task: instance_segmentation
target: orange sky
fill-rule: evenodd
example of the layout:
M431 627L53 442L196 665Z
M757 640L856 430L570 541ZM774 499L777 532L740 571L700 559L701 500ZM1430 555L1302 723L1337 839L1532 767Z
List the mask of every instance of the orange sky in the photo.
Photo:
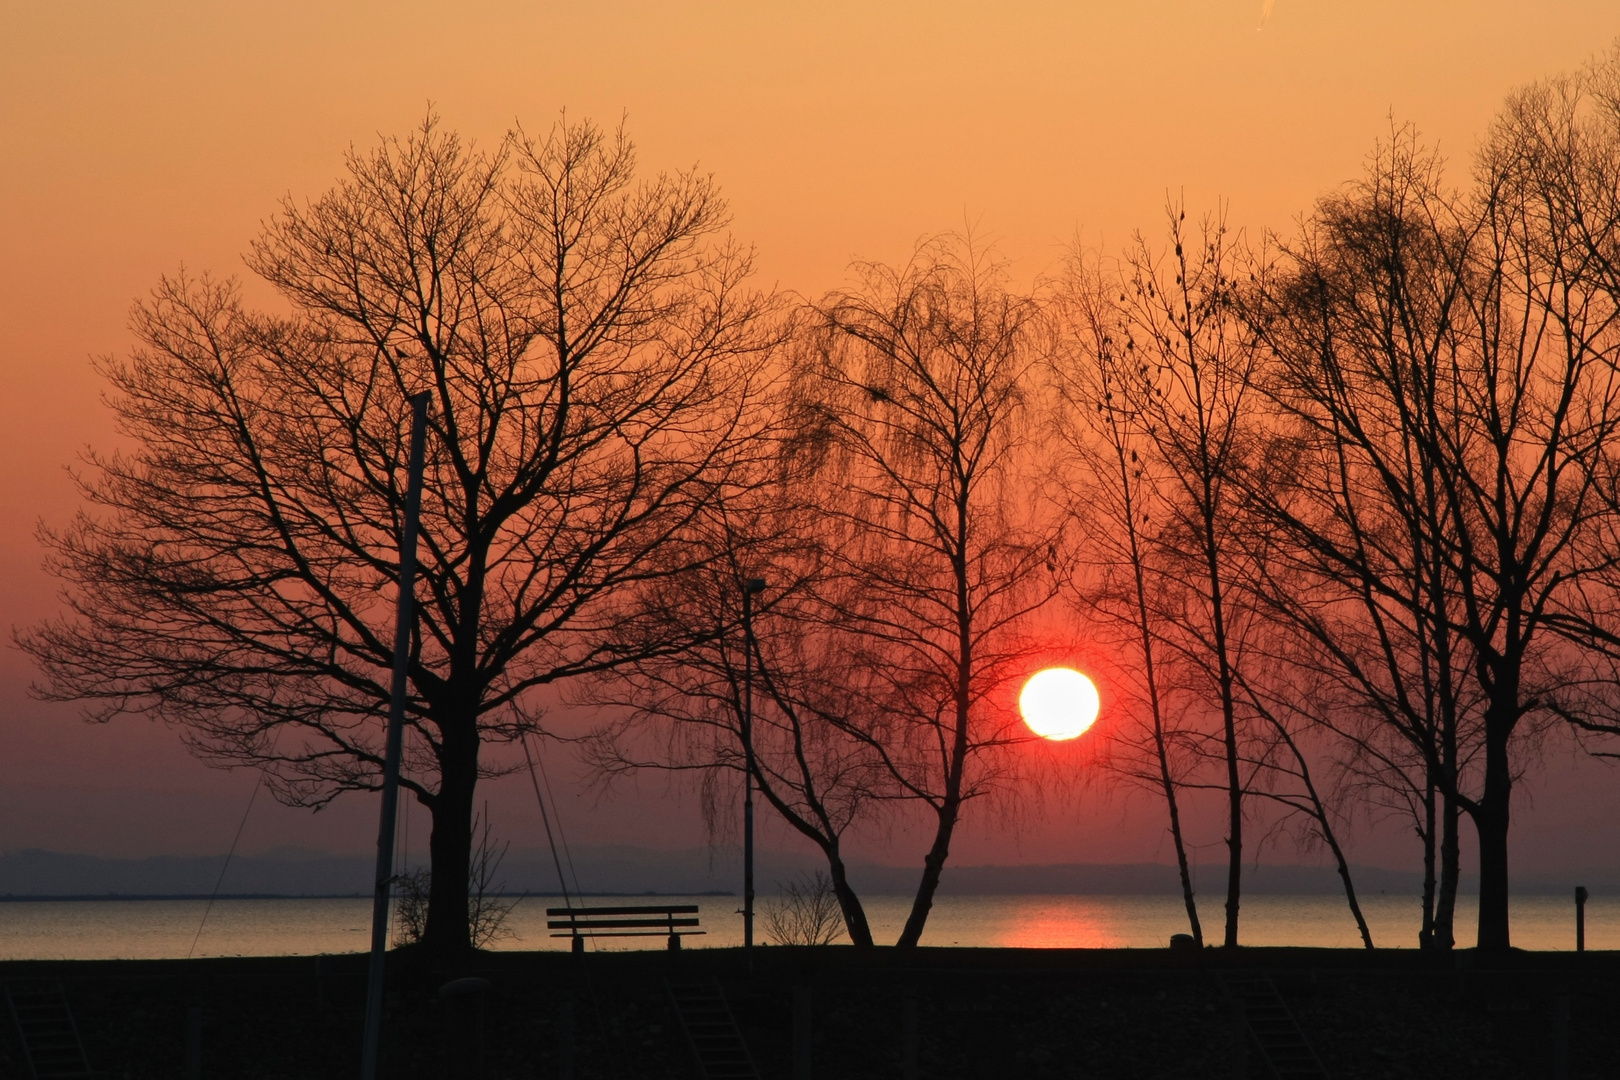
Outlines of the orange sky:
M413 126L433 101L448 126L490 142L515 120L542 128L562 109L608 122L626 114L645 166L712 169L733 201L736 234L758 245L765 278L811 294L838 282L851 257L899 258L920 234L973 222L1032 276L1051 264L1078 229L1090 242L1118 243L1137 226L1154 227L1167 191L1183 191L1194 210L1228 198L1233 222L1281 229L1319 193L1351 176L1391 116L1414 122L1461 166L1503 95L1515 85L1572 67L1620 35L1615 0L1279 0L1261 28L1262 0L1171 0L951 2L478 3L146 0L139 4L9 0L0 10L6 29L0 80L0 593L8 623L29 623L52 610L53 583L38 570L37 521L63 521L76 502L64 469L84 445L112 439L88 357L125 350L128 304L179 264L228 274L279 196L319 194L338 175L344 148ZM192 763L171 734L135 722L92 731L23 695L27 664L12 650L0 660L0 846L127 853L222 850L253 781ZM957 852L966 861L1130 861L1157 852L1155 809L1088 800L1026 830L1011 856L990 822L969 829ZM1614 780L1597 767L1558 764L1516 833L1526 859L1558 859L1620 828ZM374 820L370 801L358 797L316 822L292 810L258 810L244 847L294 843L362 851ZM700 837L695 810L650 832L635 824L636 798L577 813L582 840L682 843ZM1360 857L1392 864L1412 856L1399 828L1361 837ZM498 783L491 790L515 829L528 828L529 805Z

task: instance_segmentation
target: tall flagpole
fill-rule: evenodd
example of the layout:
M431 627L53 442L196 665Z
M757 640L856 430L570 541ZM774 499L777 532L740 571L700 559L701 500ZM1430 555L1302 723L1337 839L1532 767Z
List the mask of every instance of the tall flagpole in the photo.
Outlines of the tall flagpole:
M425 392L410 397L412 420L404 526L399 555L399 579L389 722L387 729L373 905L371 946L362 1069L362 1080L377 1080L385 959L393 869L393 853L411 635L414 622L413 606L417 561L416 556L425 455L426 422L430 395Z

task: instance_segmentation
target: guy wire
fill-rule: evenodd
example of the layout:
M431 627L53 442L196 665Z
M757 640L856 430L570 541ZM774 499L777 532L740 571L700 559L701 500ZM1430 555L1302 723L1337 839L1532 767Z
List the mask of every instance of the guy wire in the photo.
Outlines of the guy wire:
M539 805L553 860L565 901L565 907L572 909L572 902L558 853L556 841L554 837L549 814L536 772L534 760L527 741L526 732L520 738L533 788Z
M265 774L261 768L258 772L258 778L252 791L247 805L205 908L203 915L187 954L187 959L191 958L223 882L224 878L244 830L259 790L263 785Z
M583 890L571 858L571 848L567 840L562 816L556 804L555 795L555 787L551 783L544 765L544 757L538 757L537 763L545 792L550 800L552 812L556 819L557 832L562 848L563 856L574 882L575 895L583 896Z
M534 790L539 804L560 886L563 891L565 906L571 910L572 905L553 833L544 795L537 775L535 757L531 753L527 740L527 732L520 739ZM605 1030L600 998L597 993L588 965L581 965L581 975L600 1029ZM615 1055L623 1062L625 1055L625 1046L616 1039L613 1043ZM580 892L577 872L574 876L576 895ZM570 854L568 854L569 870L574 870ZM557 831L561 832L560 814ZM544 772L542 759L539 771ZM566 837L563 845L566 853ZM594 951L594 939L590 940ZM548 777L546 787L550 786Z

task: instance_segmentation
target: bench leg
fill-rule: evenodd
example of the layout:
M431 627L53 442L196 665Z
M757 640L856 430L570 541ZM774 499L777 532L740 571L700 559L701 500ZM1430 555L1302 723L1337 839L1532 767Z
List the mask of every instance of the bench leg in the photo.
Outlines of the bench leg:
M681 935L673 932L669 935L668 944L669 951L680 951L681 947Z
M572 936L571 947L571 951L576 954L583 954L584 950L584 938L580 935L576 934Z

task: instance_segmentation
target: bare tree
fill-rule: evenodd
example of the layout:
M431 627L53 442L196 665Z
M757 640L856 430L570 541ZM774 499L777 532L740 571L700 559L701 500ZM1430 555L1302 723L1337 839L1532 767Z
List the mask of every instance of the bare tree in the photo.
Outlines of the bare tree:
M1378 594L1359 603L1369 618L1382 611L1390 632L1433 649L1433 689L1442 715L1432 724L1424 695L1384 693L1380 702L1423 748L1430 775L1474 822L1480 845L1480 948L1508 947L1508 840L1512 791L1526 754L1555 716L1588 723L1604 713L1604 680L1580 681L1614 644L1614 442L1620 418L1616 295L1602 271L1597 231L1578 224L1558 179L1573 159L1595 164L1555 91L1542 86L1512 99L1481 155L1472 190L1452 208L1432 197L1393 217L1389 205L1335 223L1363 230L1354 242L1383 262L1360 298L1311 280L1316 295L1290 329L1311 344L1290 367L1308 425L1337 445L1324 466L1348 474L1327 484L1353 493L1335 501L1365 515L1357 529L1339 528L1312 556L1337 566L1353 588ZM1443 746L1464 721L1443 711L1469 704L1439 668L1444 658L1467 667L1468 693L1477 702L1480 746L1477 794L1465 793L1456 775L1463 748ZM1338 333L1356 322L1345 314L1359 302L1376 316L1347 339ZM1386 686L1399 668L1386 661L1382 674L1355 678ZM1380 326L1387 313L1412 318L1412 325ZM1427 258L1439 270L1402 281Z
M592 733L587 743L589 761L606 778L637 770L698 774L711 827L722 808L735 807L736 779L746 770L744 726L750 716L754 784L768 805L796 832L816 845L828 863L824 880L837 904L852 944L869 947L874 943L862 903L850 882L843 854L844 835L863 821L882 779L869 743L854 733L872 730L872 703L841 651L839 637L824 624L825 607L818 593L823 565L807 507L790 487L760 488L747 511L732 505L719 523L716 547L724 553L704 569L670 580L661 590L654 640L669 641L700 627L710 629L679 652L650 654L605 676L590 688L591 702L621 708L620 716ZM756 572L768 574L769 589L755 603L752 663L754 703L745 702L748 639L741 624L741 589Z
M1012 711L991 696L1026 664L1025 619L1052 596L1049 544L1035 523L1035 507L1019 473L1025 468L1026 394L1035 357L1029 340L1038 306L1007 288L1004 266L967 239L946 236L922 244L903 268L861 264L858 288L829 295L814 307L815 325L796 374L802 453L815 457L820 474L822 545L830 564L822 595L841 634L846 664L879 707L856 733L876 757L891 795L926 806L933 832L913 906L897 944L912 947L919 941L965 804L994 790L1011 764L999 751L1020 738Z
M1149 474L1148 433L1125 388L1141 373L1122 368L1131 361L1123 345L1128 338L1110 294L1115 285L1094 262L1077 253L1072 259L1052 305L1058 335L1052 363L1058 406L1054 412L1056 435L1075 458L1069 468L1077 472L1065 485L1067 518L1084 537L1085 552L1071 595L1093 620L1118 629L1137 664L1121 664L1114 678L1116 700L1137 699L1131 724L1116 724L1112 736L1129 751L1112 762L1127 778L1151 789L1164 799L1191 935L1200 948L1204 943L1183 835L1178 794L1183 758L1194 757L1177 723L1173 692L1162 676L1164 647L1155 631L1156 614L1163 608L1164 577L1149 563L1153 555L1152 530L1163 514L1157 476ZM1135 687L1135 694L1121 693L1127 685Z
M1285 658L1267 644L1273 629L1265 606L1253 594L1269 553L1247 521L1242 477L1268 425L1261 380L1263 352L1240 304L1240 280L1264 273L1264 261L1252 261L1227 233L1219 216L1209 218L1190 236L1181 207L1169 205L1168 245L1161 251L1139 237L1105 296L1117 295L1115 333L1122 356L1104 393L1128 410L1151 460L1161 519L1150 532L1157 609L1143 623L1173 659L1181 690L1217 722L1217 729L1194 744L1211 748L1222 766L1223 782L1191 781L1184 786L1222 790L1227 803L1228 876L1223 944L1237 945L1246 813L1257 798L1287 818L1304 815L1304 839L1321 841L1332 853L1363 943L1372 944L1323 788L1317 781L1300 716L1279 689L1288 680L1275 666ZM1150 594L1144 587L1137 599L1145 605Z
M1365 177L1342 194L1322 200L1300 239L1286 248L1287 268L1268 284L1270 304L1257 323L1276 359L1267 386L1286 421L1248 486L1250 511L1283 533L1275 548L1276 577L1261 589L1277 619L1309 646L1295 657L1334 704L1317 714L1352 750L1349 766L1372 786L1406 802L1425 845L1425 900L1421 944L1450 949L1459 872L1458 801L1477 742L1477 717L1467 683L1468 645L1451 627L1457 580L1447 556L1449 534L1441 476L1426 447L1443 440L1462 447L1469 437L1453 399L1470 237L1454 199L1441 188L1441 165L1408 127L1374 154Z
M1620 553L1612 544L1616 440L1620 419L1616 293L1614 277L1602 269L1613 246L1612 230L1597 244L1601 260L1573 224L1549 178L1556 173L1529 136L1532 91L1510 103L1481 157L1477 212L1482 243L1475 246L1468 300L1471 362L1459 382L1459 402L1480 436L1470 448L1440 443L1460 588L1457 629L1469 642L1484 703L1484 780L1479 800L1470 808L1480 844L1480 948L1508 948L1508 841L1515 737L1550 713L1576 717L1592 714L1591 702L1563 695L1570 650L1615 643L1615 609L1594 609L1588 590L1611 583ZM1601 173L1617 163L1588 156L1586 163Z
M1200 696L1219 717L1218 743L1224 764L1227 811L1228 874L1223 944L1237 945L1243 859L1244 794L1249 781L1243 772L1245 736L1237 671L1250 622L1233 579L1242 547L1233 537L1239 502L1229 480L1246 448L1259 358L1235 306L1234 249L1219 217L1204 220L1196 238L1188 234L1184 209L1168 206L1169 248L1160 252L1139 236L1123 267L1120 296L1128 383L1122 387L1163 469L1166 519L1158 529L1154 541L1182 585L1165 611L1167 644L1206 680Z
M44 538L73 613L18 636L46 673L45 697L89 702L93 718L140 712L180 726L195 751L214 764L265 768L280 799L318 808L344 791L377 789L389 692L392 597L404 494L406 395L428 389L433 401L421 539L421 599L411 644L406 788L432 813L432 890L423 941L437 951L469 948L467 895L475 787L490 771L482 744L518 738L536 725L525 698L540 687L625 662L640 588L709 557L686 533L751 449L752 373L775 342L772 297L749 290L750 253L718 239L728 212L712 180L691 171L636 180L634 150L623 134L561 121L540 139L516 132L485 154L429 121L410 137L349 156L346 179L311 203L284 202L247 260L291 308L285 317L248 312L234 284L182 276L164 280L133 317L140 346L128 360L101 363L130 452L92 456L80 486L94 509Z

